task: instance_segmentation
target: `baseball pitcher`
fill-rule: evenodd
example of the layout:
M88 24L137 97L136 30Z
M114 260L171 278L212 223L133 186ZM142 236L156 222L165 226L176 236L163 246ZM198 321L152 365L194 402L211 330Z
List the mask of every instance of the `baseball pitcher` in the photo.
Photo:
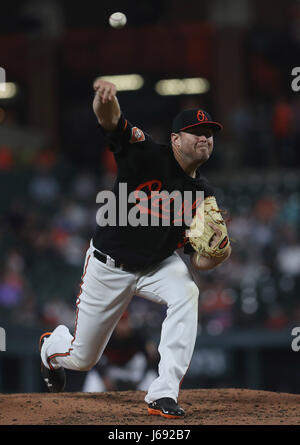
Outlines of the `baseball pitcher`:
M185 411L177 404L180 384L190 364L196 340L199 291L187 267L176 251L181 246L190 256L192 267L202 270L213 269L229 257L231 250L226 225L218 208L213 189L200 174L200 166L208 161L213 150L214 137L222 128L221 124L214 121L206 111L199 109L191 109L180 112L174 119L169 145L158 144L140 128L131 124L122 113L117 98L116 85L98 78L94 83L93 110L116 160L118 172L113 189L116 206L115 224L100 224L90 242L90 246L86 254L79 294L77 299L74 335L70 333L67 327L60 325L51 333L44 333L40 339L41 368L44 380L50 392L62 392L65 386L65 368L80 371L90 370L99 360L118 322L134 295L167 305L167 315L162 325L159 349L160 358L157 377L150 386L145 398L149 414L172 418L181 418ZM148 219L148 224L131 224L129 216L133 215ZM183 216L189 212L191 219L189 226ZM128 212L127 222L121 214L125 207ZM185 197L188 191L191 198L178 201L178 197ZM202 190L202 200L197 198Z

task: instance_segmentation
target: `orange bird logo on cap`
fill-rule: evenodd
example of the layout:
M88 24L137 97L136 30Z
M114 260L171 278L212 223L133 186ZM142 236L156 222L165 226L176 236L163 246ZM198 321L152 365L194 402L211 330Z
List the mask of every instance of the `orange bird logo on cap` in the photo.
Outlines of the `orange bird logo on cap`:
M198 121L202 122L203 121L208 120L208 119L205 114L202 110L199 110L197 113L197 117Z

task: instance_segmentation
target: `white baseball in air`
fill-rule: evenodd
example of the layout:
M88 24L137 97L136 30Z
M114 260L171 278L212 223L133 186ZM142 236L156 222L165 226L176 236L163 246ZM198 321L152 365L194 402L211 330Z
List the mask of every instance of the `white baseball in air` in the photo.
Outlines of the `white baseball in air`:
M127 22L127 19L125 14L121 12L116 12L112 14L111 15L109 18L109 24L114 28L121 28L125 26Z

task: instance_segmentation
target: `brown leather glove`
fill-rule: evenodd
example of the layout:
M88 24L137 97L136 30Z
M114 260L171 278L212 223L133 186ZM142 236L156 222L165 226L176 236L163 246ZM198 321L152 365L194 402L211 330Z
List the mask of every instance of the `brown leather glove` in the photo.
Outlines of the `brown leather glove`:
M218 207L216 200L214 196L209 196L203 200L198 208L190 226L190 229L188 235L190 243L197 253L208 258L215 257L217 258L225 256L230 247L230 242L228 237L226 224ZM213 243L212 241L216 233L215 228L211 226L217 227L220 236L217 243Z

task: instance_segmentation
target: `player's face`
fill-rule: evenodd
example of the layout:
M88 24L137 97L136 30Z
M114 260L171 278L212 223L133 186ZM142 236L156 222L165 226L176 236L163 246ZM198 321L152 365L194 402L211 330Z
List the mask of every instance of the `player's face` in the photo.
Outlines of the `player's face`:
M184 152L188 156L192 157L195 161L198 160L202 163L208 160L213 150L213 133L211 129L203 125L198 125L200 126L192 127L184 131L180 132L181 142L181 147Z
M208 127L204 125L199 125L173 135L172 141L175 146L181 153L188 162L193 163L200 165L208 160L213 150L213 134L212 130Z

